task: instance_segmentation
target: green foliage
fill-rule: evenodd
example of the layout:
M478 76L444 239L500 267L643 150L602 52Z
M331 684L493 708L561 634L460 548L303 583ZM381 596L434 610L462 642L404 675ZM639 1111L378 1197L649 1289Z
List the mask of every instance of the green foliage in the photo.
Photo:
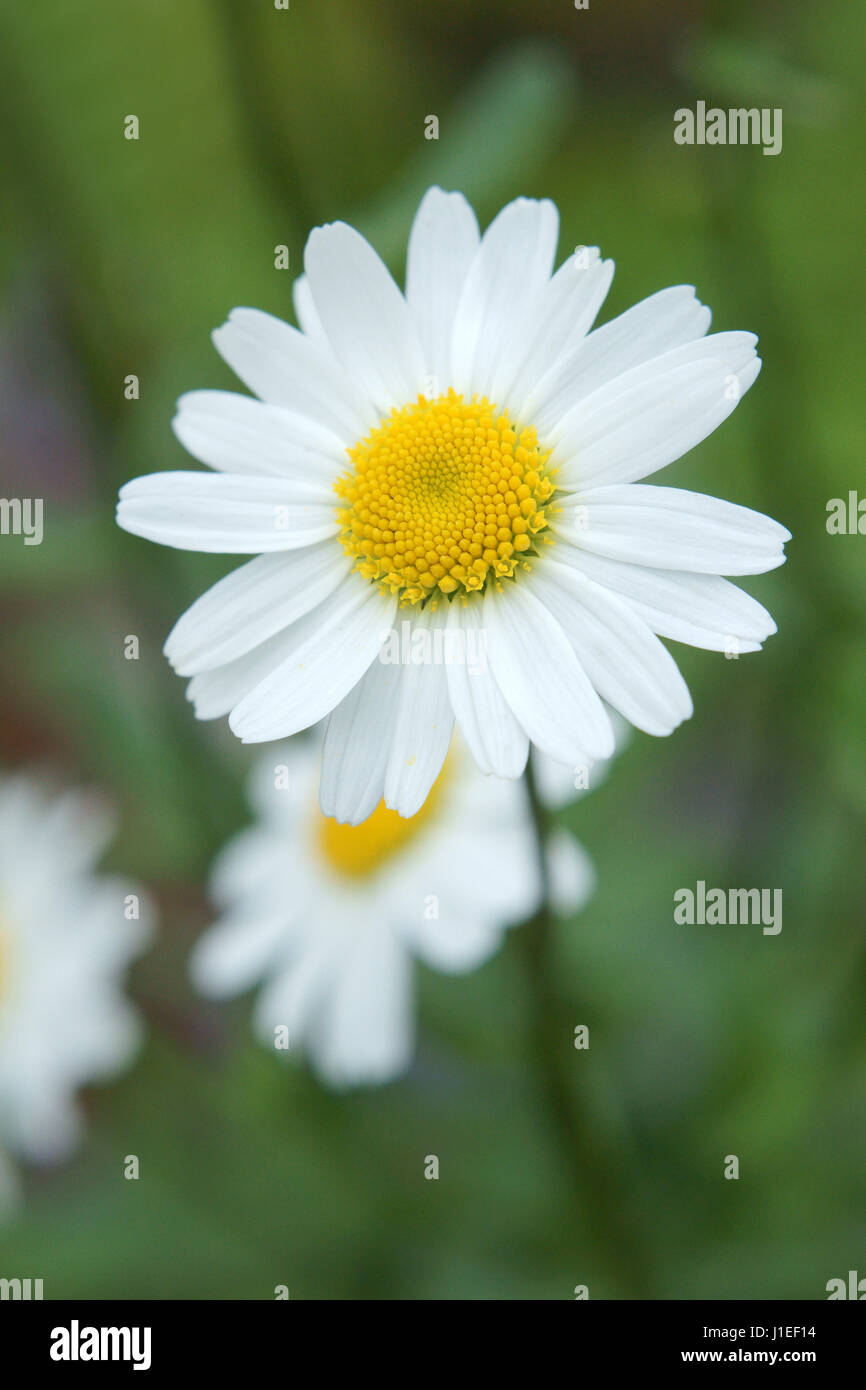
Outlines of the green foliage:
M429 182L463 188L485 217L517 192L551 195L561 208L563 249L598 242L620 267L605 317L665 284L694 282L720 327L759 332L765 372L739 412L665 479L770 511L795 532L785 569L744 583L775 612L780 630L763 653L739 659L677 649L695 698L695 718L668 741L636 735L604 787L563 814L597 862L600 889L580 918L558 924L556 981L567 1083L619 1168L655 1297L822 1298L826 1279L862 1263L863 1094L866 1075L864 900L863 538L826 534L826 501L862 484L862 95L866 21L859 6L788 4L784 31L771 34L762 8L718 6L689 37L672 32L670 70L648 74L624 35L621 67L597 72L585 14L542 5L547 37L533 35L533 6L508 8L514 42L497 41L486 2L448 10L457 32L437 36L398 6L250 6L162 0L130 7L90 0L2 9L0 111L6 130L3 361L12 360L45 295L52 310L39 332L67 350L62 379L42 380L32 410L72 397L89 431L85 467L59 490L44 458L5 429L0 451L43 487L51 545L0 549L7 760L42 751L72 778L105 785L123 814L112 862L158 886L161 938L135 976L151 1039L137 1068L116 1084L88 1094L88 1145L66 1172L29 1177L25 1213L0 1239L2 1270L44 1276L47 1297L268 1298L284 1282L294 1298L568 1299L580 1281L598 1298L622 1291L621 1270L589 1242L598 1173L565 1170L533 1062L531 1012L518 933L486 967L464 979L421 972L419 1060L405 1082L345 1098L324 1093L299 1064L282 1067L250 1040L247 1005L204 1009L185 982L185 950L208 916L201 889L211 856L247 818L241 789L249 759L224 728L197 725L159 650L174 619L229 563L165 551L114 530L115 488L134 474L186 465L168 427L174 399L185 389L231 384L206 335L236 303L291 316L290 288L311 219L355 221L400 273L411 210ZM698 98L727 101L785 107L784 151L680 149L672 141L673 109ZM672 923L672 892L698 880L784 888L785 926L777 939L752 928L683 928ZM590 1052L572 1049L573 1025L590 1025ZM141 1180L122 1180L125 1154L140 1155ZM440 1155L440 1182L423 1180L426 1153ZM123 117L140 116L141 141L123 140ZM140 374L141 400L124 400L123 377ZM289 245L291 273L274 270L275 244ZM125 634L140 636L140 661L123 661ZM727 1153L740 1155L740 1181L722 1179ZM440 117L439 142L422 138L428 112Z

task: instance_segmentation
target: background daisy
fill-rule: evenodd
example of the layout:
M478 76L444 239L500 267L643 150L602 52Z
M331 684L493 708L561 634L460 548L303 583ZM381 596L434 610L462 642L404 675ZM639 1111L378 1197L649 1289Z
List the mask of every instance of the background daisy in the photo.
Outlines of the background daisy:
M82 1085L114 1075L130 1062L140 1039L139 1019L123 992L123 977L130 961L140 953L150 931L151 912L139 889L117 877L95 874L95 867L114 829L104 805L88 794L69 792L52 797L35 781L20 774L0 781L0 1145L24 1159L48 1163L67 1157L80 1137L83 1120L75 1095Z
M414 1047L413 959L452 974L471 970L497 950L505 929L527 919L539 906L542 894L538 855L525 788L522 783L481 776L462 747L454 747L423 810L409 820L380 805L363 824L351 827L321 814L316 795L319 754L315 741L298 740L269 749L254 771L250 799L259 819L225 848L214 867L211 892L222 915L197 943L191 962L192 979L203 993L221 998L262 983L255 1010L256 1032L271 1046L304 1049L321 1078L336 1086L388 1080L408 1067ZM548 851L552 900L562 913L578 910L591 893L595 876L586 854L569 833L555 830ZM543 793L552 805L574 795L571 770L550 764L543 772Z

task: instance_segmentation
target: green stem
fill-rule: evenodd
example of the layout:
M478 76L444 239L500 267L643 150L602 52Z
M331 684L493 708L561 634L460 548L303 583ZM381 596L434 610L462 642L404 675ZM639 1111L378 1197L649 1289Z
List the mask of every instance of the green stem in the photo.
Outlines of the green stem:
M621 1153L607 1142L581 1084L580 1067L589 1065L587 1053L577 1053L570 1044L572 1028L564 1012L555 977L554 920L550 904L550 881L546 850L548 816L539 796L530 757L524 779L535 834L543 900L536 914L519 933L531 1000L531 1021L536 1065L543 1095L558 1142L558 1149L569 1180L573 1218L585 1235L588 1246L586 1266L576 1272L576 1282L587 1284L592 1298L593 1270L612 1273L620 1297L633 1299L649 1297L649 1272L632 1214L633 1195L624 1172Z

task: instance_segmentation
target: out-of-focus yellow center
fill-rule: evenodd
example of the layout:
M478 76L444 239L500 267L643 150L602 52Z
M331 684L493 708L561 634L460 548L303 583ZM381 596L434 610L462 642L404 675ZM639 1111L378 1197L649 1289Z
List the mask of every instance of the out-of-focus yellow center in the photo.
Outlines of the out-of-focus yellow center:
M318 814L318 843L320 851L330 867L340 875L355 879L372 875L388 860L406 848L435 817L441 794L444 771L432 788L423 806L414 816L407 818L388 808L383 800L369 818L357 826L341 823L332 818Z
M517 427L485 397L468 402L451 390L433 401L420 396L416 402L395 410L347 453L355 467L339 479L335 489L345 504L338 509L342 544L364 576L387 587L405 605L421 603L433 594L481 591L490 579L510 578L533 555L536 535L548 526L543 509L555 490L545 470L550 451L541 451L534 427Z

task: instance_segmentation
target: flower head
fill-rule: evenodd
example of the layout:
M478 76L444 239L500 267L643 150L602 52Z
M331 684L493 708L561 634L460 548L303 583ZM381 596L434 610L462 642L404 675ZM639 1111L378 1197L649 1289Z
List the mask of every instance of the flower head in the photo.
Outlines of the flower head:
M576 765L610 755L614 742L605 701L643 731L665 736L692 712L689 692L660 636L715 650L754 651L776 629L766 609L721 576L758 573L782 564L786 529L754 511L709 497L641 482L695 446L726 418L759 373L754 334L708 333L710 314L686 285L664 290L591 332L614 271L594 248L580 247L554 272L559 217L552 202L519 199L505 207L482 235L463 196L432 187L421 202L409 239L405 296L364 238L342 222L313 230L306 246L304 276L294 285L298 330L253 309L235 309L213 338L220 353L257 398L201 390L182 397L174 428L184 446L214 473L168 472L135 480L122 490L117 520L136 535L190 549L257 555L197 600L172 631L165 648L201 718L225 715L241 740L257 743L287 736L331 716L323 756L322 809L357 824L382 800L405 817L417 812L442 768L455 718L481 770L512 778L523 770L530 741L553 758ZM403 619L424 635L483 636L487 661L471 674L460 660L395 671L380 661L387 634Z
M53 799L31 779L19 775L0 782L0 1145L31 1160L50 1162L63 1158L76 1143L81 1123L74 1094L83 1083L113 1074L130 1060L139 1039L138 1019L122 992L121 979L130 960L139 954L149 929L149 906L137 890L115 877L95 875L93 867L111 835L110 818L92 796L69 792Z
M258 820L226 846L213 869L212 895L222 915L197 943L191 962L193 980L202 992L213 997L232 995L262 981L255 1012L256 1030L267 1046L305 1051L322 1079L339 1086L385 1081L407 1068L413 1051L412 961L416 958L439 970L457 974L474 968L498 949L505 929L534 913L542 897L537 852L523 784L480 775L464 748L456 744L420 813L407 819L382 805L356 827L323 816L315 798L319 754L314 742L297 739L269 750L252 774L251 797ZM554 904L563 912L580 908L593 887L594 875L587 856L568 833L555 830L548 849ZM563 769L544 765L542 784L549 801L565 798Z

